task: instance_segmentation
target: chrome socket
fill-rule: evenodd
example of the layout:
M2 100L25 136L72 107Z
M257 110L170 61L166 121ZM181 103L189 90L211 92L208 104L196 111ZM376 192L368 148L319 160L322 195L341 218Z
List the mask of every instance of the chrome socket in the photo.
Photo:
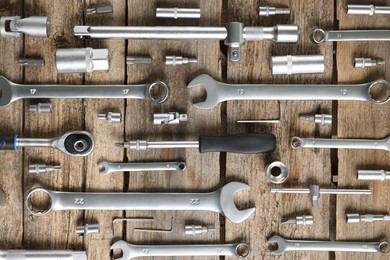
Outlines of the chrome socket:
M171 18L175 19L182 18L186 18L199 19L201 16L201 12L199 8L178 8L174 7L176 8L156 8L156 18Z
M92 72L98 70L109 70L109 54L108 49L77 48L72 48L68 49L57 49L56 54L56 65L58 73L87 73Z
M296 56L289 55L285 56L272 56L272 75L284 75L301 74L324 73L325 69L325 63L323 55L302 55Z
M2 16L0 19L0 37L20 37L22 33L26 34L33 37L44 38L49 37L50 31L50 23L47 17L43 16L33 16L21 19L21 16Z
M41 113L51 113L52 111L52 103L39 103L35 104L29 105L29 110L30 112Z

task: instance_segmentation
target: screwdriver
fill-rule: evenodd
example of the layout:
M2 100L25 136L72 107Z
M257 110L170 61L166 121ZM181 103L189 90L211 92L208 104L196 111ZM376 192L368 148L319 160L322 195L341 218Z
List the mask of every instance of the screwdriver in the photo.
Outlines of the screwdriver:
M274 151L276 147L276 139L273 134L265 133L259 134L243 134L224 136L200 136L198 141L153 141L137 140L121 143L117 143L114 145L135 150L144 150L156 148L199 148L200 153L213 152L227 152L247 154L266 153Z

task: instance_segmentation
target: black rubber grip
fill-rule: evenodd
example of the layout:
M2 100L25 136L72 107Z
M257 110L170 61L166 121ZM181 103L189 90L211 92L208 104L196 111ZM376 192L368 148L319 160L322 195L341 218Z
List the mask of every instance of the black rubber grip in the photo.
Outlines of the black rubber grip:
M0 135L0 150L18 150L18 149L16 145L16 141L17 135L10 135L4 136Z
M275 151L276 146L276 139L273 134L265 133L260 134L244 134L225 136L218 137L214 136L212 137L200 136L199 141L199 150L201 153L212 152L227 152L247 154L263 153L267 153Z

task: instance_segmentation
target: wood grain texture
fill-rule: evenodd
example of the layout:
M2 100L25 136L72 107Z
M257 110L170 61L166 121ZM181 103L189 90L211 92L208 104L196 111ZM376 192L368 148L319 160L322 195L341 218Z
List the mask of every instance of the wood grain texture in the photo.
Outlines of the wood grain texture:
M339 179L338 186L343 187L359 187L372 189L374 195L352 198L345 196L337 196L337 240L375 241L389 240L390 227L388 223L380 222L353 224L346 224L345 213L376 214L389 214L389 195L387 182L366 181L357 181L357 169L390 170L390 156L388 151L360 150L339 150L338 154L339 160ZM390 135L390 104L380 106L363 102L339 102L338 113L338 138L356 138L381 139ZM372 68L361 69L353 67L353 57L363 57L381 59L389 62L390 56L388 51L390 44L385 42L346 42L337 44L337 58L338 78L339 82L352 82L359 83L368 82L378 79L390 79L388 73L390 68L388 64ZM372 16L356 16L346 15L346 1L338 1L337 12L340 29L377 29L390 28L389 16L380 15ZM389 257L371 253L336 253L336 259L386 259ZM371 4L384 6L388 5L388 1L375 1Z
M311 184L319 184L323 186L329 186L330 180L330 150L292 150L289 146L289 139L294 136L312 137L313 136L330 137L330 127L319 127L307 122L303 122L298 120L299 114L331 113L331 102L303 101L228 101L227 106L228 134L270 132L276 135L278 142L277 150L271 154L251 155L228 154L226 164L228 180L237 180L249 184L250 190L237 194L237 200L241 208L256 206L256 213L248 220L240 224L226 223L226 242L245 241L251 245L252 253L249 259L274 259L266 242L272 235L277 234L289 239L318 239L327 240L329 236L329 196L321 197L318 208L311 208L309 196L293 194L271 194L269 189L284 187L302 187L306 188ZM273 26L277 24L297 24L299 28L299 44L277 44L269 42L246 42L242 49L241 61L234 63L229 61L227 71L228 83L331 83L332 73L332 46L317 46L311 43L309 37L311 31L317 26L323 26L332 25L333 17L333 5L329 5L329 1L268 1L261 6L289 7L292 13L288 16L259 17L257 12L258 8L258 1L229 1L229 21L242 21L246 26ZM288 55L302 55L304 54L321 54L325 56L326 65L324 74L317 75L271 76L271 56ZM283 185L270 184L267 180L265 172L266 165L276 160L280 160L286 164L289 171L289 178ZM276 259L328 259L328 252L287 252ZM281 225L281 218L305 215L314 215L315 224L311 226ZM265 125L253 124L249 125L237 124L235 120L246 119L276 119L280 117L281 123L274 125ZM322 12L313 12L314 9Z
M2 166L0 173L0 179L2 184L1 189L4 193L6 197L5 204L0 207L0 211L2 222L7 224L0 225L0 248L6 249L22 247L23 223L23 189L22 182L23 164L21 163L23 156L21 151L0 151L0 163ZM0 38L0 59L2 66L0 66L0 74L15 82L21 82L23 79L23 70L17 63L18 58L23 55L23 38ZM1 107L0 120L0 133L3 135L12 135L16 133L22 134L23 110L23 102L19 101L12 104L6 107ZM21 1L0 1L0 16L13 16L22 14L23 7Z
M96 145L93 153L87 158L86 183L86 191L105 191L103 192L116 191L121 192L124 188L124 174L119 172L106 175L99 174L98 163L102 161L115 162L123 162L124 151L115 147L114 143L123 138L124 128L124 100L116 99L105 99L97 100L89 99L84 102L85 108L85 119L86 129L92 133L95 139ZM109 71L97 71L85 75L85 84L125 84L125 40L96 40L92 39L86 41L86 46L96 49L108 48L110 56L110 67ZM99 223L100 229L100 234L85 236L86 249L88 253L88 259L109 259L110 253L110 247L113 237L112 222L114 217L121 217L124 211L86 211L84 221L86 223ZM126 6L125 1L107 1L103 3L100 1L86 1L86 7L111 5L113 9L113 14L108 14L86 15L85 20L87 25L104 25L125 26ZM110 123L106 121L98 120L98 113L106 114L109 112L120 112L122 116L122 123ZM115 231L120 232L117 228Z
M48 84L83 84L83 74L69 74L57 75L55 63L55 53L57 48L72 48L82 46L82 42L73 37L72 32L74 24L82 22L82 6L79 1L45 1L25 1L24 10L25 16L39 15L48 16L51 22L51 38L37 38L25 37L25 55L40 56L44 58L46 65L40 68L25 68L25 83ZM39 186L48 189L70 191L82 191L85 184L85 158L68 156L58 150L46 148L25 148L24 153L24 190L27 192L33 188ZM78 221L84 214L80 211L67 211L53 212L41 217L31 217L25 210L24 221L24 248L31 249L84 249L82 238L77 237L75 232ZM35 138L51 138L59 136L69 131L84 129L84 109L82 99L70 99L62 100L51 100L53 107L53 112L48 114L35 114L28 112L28 105L37 103L38 99L25 101L24 136ZM52 172L40 175L28 174L28 168L29 163L37 163L62 166L63 170L59 172Z
M219 41L154 41L128 40L128 55L148 56L152 57L153 63L149 65L128 65L127 70L127 83L152 82L156 80L161 80L167 83L171 89L171 97L167 102L161 105L154 105L150 101L136 100L128 100L126 109L126 141L140 139L152 141L157 140L197 140L199 135L217 135L220 122L220 111L217 109L213 111L202 111L194 109L191 104L194 97L199 96L199 90L189 91L185 87L192 78L203 72L207 72L220 79L221 75L219 60ZM160 149L143 151L127 151L127 158L129 162L152 161L185 161L187 165L187 170L183 172L159 172L130 173L128 186L129 191L190 192L207 192L218 188L219 180L219 157L218 153L210 154L201 154L195 149ZM156 220L152 223L134 223L127 226L125 239L132 243L141 244L161 244L190 243L195 240L200 243L205 242L218 242L219 233L217 232L198 237L184 237L184 224L199 224L219 227L219 217L216 213L204 212L161 212L126 212L126 216L154 216ZM128 1L129 15L128 25L169 25L218 26L220 19L221 1L176 1L138 1ZM168 6L173 7L201 7L203 17L199 20L191 20L155 19L155 7ZM154 126L152 121L153 113L176 112L188 114L188 122L182 125L174 126ZM164 64L166 55L173 55L198 58L198 64L171 67ZM160 233L153 234L133 231L133 227L154 228L169 228L170 217L174 217L173 232L168 234ZM175 259L188 259L182 256ZM201 257L194 257L190 259L201 259ZM172 257L167 257L162 259L173 259Z

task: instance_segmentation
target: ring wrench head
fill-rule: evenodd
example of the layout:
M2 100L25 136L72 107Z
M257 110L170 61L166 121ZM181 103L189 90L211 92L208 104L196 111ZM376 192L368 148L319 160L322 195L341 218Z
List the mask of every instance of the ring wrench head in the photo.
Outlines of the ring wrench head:
M384 104L390 101L390 84L388 81L384 80L376 80L370 84L368 91L369 97L370 97L372 102L378 104ZM378 88L377 90L375 89Z
M53 147L54 147L68 155L75 156L87 156L93 151L94 147L94 140L92 136L89 132L83 131L74 131L66 133L58 138L54 139L53 143Z
M38 188L34 189L28 193L25 200L25 204L28 212L33 215L36 216L43 216L47 214L52 211L52 207L53 199L51 192L45 189L41 188ZM31 202L33 194L34 194L38 195L39 193L44 194L49 197L49 204L47 208L43 210L38 211L33 209L33 203Z
M219 94L218 88L221 83L217 81L210 76L206 74L202 74L193 79L188 85L187 88L192 88L198 86L202 86L206 92L206 99L202 102L194 103L193 105L198 108L203 109L210 109L216 106L220 103L218 92Z
M234 202L234 194L239 191L249 189L249 185L244 183L236 182L231 182L222 187L220 194L220 203L223 215L234 223L240 223L249 218L255 211L255 207L242 210L239 210L236 206Z
M318 29L313 30L313 31L310 38L313 43L318 44L322 43L326 41L326 32L322 29L316 28Z
M290 141L290 145L293 149L297 149L301 147L302 143L302 141L300 137L295 136L293 137L292 137Z
M160 103L164 103L169 98L170 94L170 90L169 86L165 83L161 81L156 81L148 86L147 88L147 92L146 96L154 102L160 104ZM154 91L159 91L158 88L160 88L161 93L158 94L159 97L156 97L156 93L155 95Z

